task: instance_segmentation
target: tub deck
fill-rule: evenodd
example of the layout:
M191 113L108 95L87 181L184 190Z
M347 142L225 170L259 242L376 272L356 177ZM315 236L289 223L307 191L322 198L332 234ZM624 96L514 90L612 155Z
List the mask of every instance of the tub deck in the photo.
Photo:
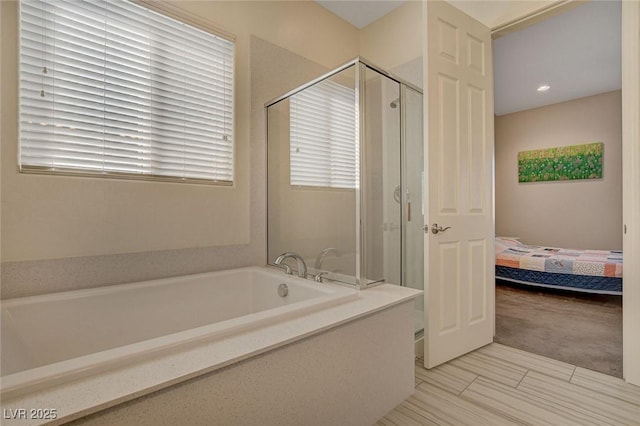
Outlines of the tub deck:
M423 292L386 284L359 292L336 304L330 304L301 311L294 315L284 314L276 321L267 321L259 327L250 326L237 333L229 334L224 333L218 337L197 339L186 345L176 345L160 351L151 351L144 356L128 358L124 362L110 363L93 369L89 375L79 374L71 379L51 380L41 386L16 387L8 392L5 388L6 380L2 382L3 393L2 402L3 411L28 407L55 408L57 415L54 424L73 420L172 386L190 379L204 375L272 351L292 343L301 341L326 331L402 304L409 303ZM19 420L21 425L43 423L37 419ZM406 336L413 352L413 334ZM328 287L351 290L337 285L327 284ZM286 277L279 271L275 271L279 276ZM407 329L412 330L411 324Z
M93 370L162 350L204 339L213 339L268 324L288 317L292 318L326 306L356 299L359 293L352 289L313 283L309 281L287 276L278 271L255 267L201 274L93 289L67 292L2 301L2 395L24 388L45 385L49 382L75 377L80 373L89 375ZM285 298L278 295L278 286L283 283L288 286L288 294Z

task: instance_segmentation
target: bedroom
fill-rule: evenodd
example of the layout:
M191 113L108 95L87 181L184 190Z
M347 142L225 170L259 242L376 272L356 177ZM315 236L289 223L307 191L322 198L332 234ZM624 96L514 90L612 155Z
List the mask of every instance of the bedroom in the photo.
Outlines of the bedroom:
M496 88L495 152L496 236L510 237L505 243L569 249L621 250L622 246L622 184L619 2L590 2L520 31L495 40ZM557 290L515 284L507 286L501 279L496 288L496 339L503 338L524 349L541 352L550 357L584 364L589 368L618 376L622 375L622 329L621 296ZM518 153L527 151L596 143L603 142L604 151L601 177L594 179L535 182L519 182ZM595 291L620 292L622 272L609 264L605 287L594 286ZM518 57L528 57L529 69L518 69ZM527 268L545 271L544 259L538 258L537 267ZM536 88L544 83L551 87L545 91L536 92ZM576 286L583 286L592 278L578 279ZM560 50L569 46L576 55ZM563 327L557 327L558 318L562 318ZM617 257L616 252L604 256Z

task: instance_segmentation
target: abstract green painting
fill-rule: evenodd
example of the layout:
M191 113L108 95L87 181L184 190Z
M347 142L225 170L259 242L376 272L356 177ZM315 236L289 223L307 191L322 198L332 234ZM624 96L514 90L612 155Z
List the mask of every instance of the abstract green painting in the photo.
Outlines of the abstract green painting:
M519 182L530 182L583 179L602 179L604 143L600 142L587 144L518 152L518 170Z

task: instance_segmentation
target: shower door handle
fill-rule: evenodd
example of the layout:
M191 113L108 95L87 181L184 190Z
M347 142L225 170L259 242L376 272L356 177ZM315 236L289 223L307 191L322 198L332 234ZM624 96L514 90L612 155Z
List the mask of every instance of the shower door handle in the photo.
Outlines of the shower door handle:
M438 234L439 232L443 232L451 228L450 226L444 227L437 225L439 224L434 223L431 229L433 234Z

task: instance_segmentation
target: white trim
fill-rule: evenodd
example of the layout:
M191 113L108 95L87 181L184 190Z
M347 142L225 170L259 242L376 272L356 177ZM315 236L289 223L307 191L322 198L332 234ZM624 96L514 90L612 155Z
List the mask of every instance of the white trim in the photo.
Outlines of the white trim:
M623 303L623 374L626 381L640 386L640 263L636 260L640 258L640 59L640 1L622 1L622 140L623 162L623 223L626 230L623 235L624 290Z
M547 5L528 14L517 18L499 25L491 29L492 39L497 39L510 33L518 31L554 16L565 12L580 5L587 3L590 0L559 0L554 3Z
M228 41L235 42L236 38L235 34L216 23L216 24L207 21L194 14L190 13L179 7L166 2L160 2L156 0L130 0L131 2L139 5L172 18L228 40Z

